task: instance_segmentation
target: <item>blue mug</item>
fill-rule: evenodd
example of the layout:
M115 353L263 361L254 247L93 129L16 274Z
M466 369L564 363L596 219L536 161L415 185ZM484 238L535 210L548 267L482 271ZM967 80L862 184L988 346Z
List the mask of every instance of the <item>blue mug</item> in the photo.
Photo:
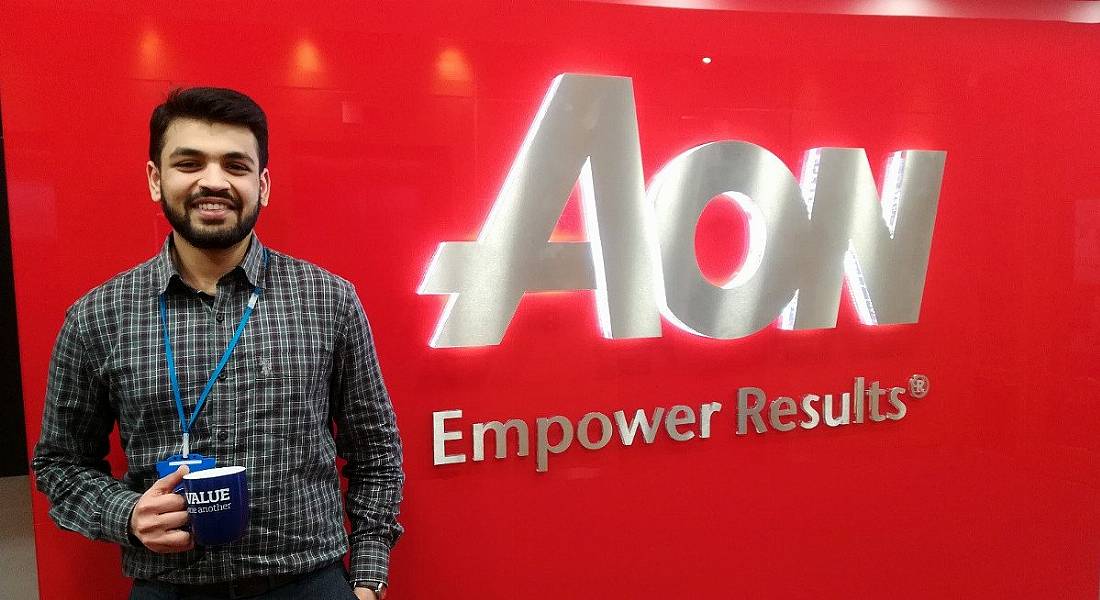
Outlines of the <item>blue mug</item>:
M196 544L207 546L225 544L235 541L243 536L248 526L250 510L246 472L242 465L207 469L185 475L183 479L183 491L190 520L190 529Z

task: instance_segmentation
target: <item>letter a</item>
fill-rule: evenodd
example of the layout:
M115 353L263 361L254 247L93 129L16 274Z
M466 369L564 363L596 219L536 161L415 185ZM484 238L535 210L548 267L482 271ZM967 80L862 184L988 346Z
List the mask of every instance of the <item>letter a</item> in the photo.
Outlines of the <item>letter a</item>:
M653 253L649 246L639 139L632 84L630 78L565 74L554 79L517 155L476 242L442 242L434 255L418 293L450 295L429 345L436 347L499 345L524 292L595 289L597 310L605 338L660 337L660 320L652 288ZM578 177L588 242L548 242Z

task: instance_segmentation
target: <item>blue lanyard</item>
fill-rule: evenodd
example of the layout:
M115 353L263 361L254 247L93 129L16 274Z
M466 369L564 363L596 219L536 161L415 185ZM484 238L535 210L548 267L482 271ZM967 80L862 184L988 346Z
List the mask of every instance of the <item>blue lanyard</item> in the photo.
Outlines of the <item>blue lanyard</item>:
M257 303L262 290L258 284L253 289L240 322L233 336L201 393L190 418L186 417L177 377L174 356L170 340L167 313L166 292L159 296L159 311L163 334L170 383L180 421L182 436L182 456L186 458L189 453L189 432L202 409L214 384L230 358ZM269 259L269 252L265 247L263 258L265 276Z

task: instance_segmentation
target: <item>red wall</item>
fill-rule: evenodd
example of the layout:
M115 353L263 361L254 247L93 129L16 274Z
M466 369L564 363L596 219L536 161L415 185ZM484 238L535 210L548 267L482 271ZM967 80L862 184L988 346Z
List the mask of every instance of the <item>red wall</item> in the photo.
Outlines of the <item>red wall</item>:
M405 443L408 481L402 519L409 530L393 554L393 598L547 599L552 598L1096 598L1100 574L1100 293L1099 38L1096 25L1029 21L749 13L569 3L537 3L520 12L500 5L437 2L245 7L204 1L188 3L115 2L91 9L8 2L0 32L0 72L27 435L38 438L48 356L66 307L84 291L152 254L168 231L143 182L148 113L172 85L209 84L236 87L253 95L270 114L273 195L258 228L266 243L339 272L356 283L372 323ZM439 242L475 239L549 83L562 71L633 77L646 179L681 151L707 141L736 138L765 146L798 174L803 151L818 146L865 147L878 180L887 154L905 148L946 150L947 160L919 324L876 328L861 325L845 299L836 329L792 332L772 328L733 342L699 338L665 323L662 339L602 339L591 292L527 295L499 347L433 350L427 343L446 299L415 292ZM432 466L431 414L461 408L466 438L447 447L470 454L469 425L476 421L663 407L723 402L711 439L586 450L575 446L536 474L533 457ZM846 391L856 375L902 386L914 372L928 375L933 390L899 422L736 437L733 408L737 387L756 385L772 395ZM34 494L42 598L121 597L125 588L114 549L59 530L46 517L47 501ZM739 251L735 239L700 241L704 261ZM563 218L562 237L583 236L573 202ZM704 234L737 225L734 216L718 214Z

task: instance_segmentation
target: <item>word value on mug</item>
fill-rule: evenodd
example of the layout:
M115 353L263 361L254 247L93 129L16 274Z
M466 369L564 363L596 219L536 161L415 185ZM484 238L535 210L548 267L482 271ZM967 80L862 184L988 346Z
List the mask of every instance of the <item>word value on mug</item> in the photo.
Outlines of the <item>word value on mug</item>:
M186 500L188 505L197 505L224 502L231 500L229 488L223 488L208 491L186 492Z

